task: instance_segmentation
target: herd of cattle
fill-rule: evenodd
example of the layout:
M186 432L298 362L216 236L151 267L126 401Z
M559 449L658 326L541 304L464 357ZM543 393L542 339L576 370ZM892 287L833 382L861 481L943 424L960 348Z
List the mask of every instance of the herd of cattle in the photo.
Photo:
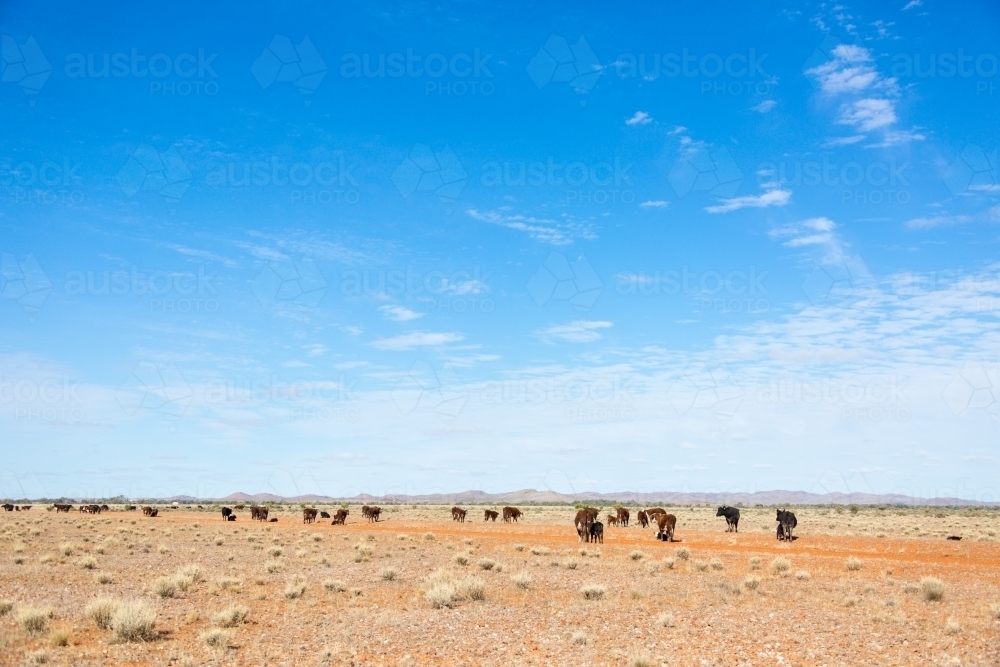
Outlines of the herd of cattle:
M677 518L661 508L657 507L637 511L636 520L641 529L653 525L655 539L663 541L673 541ZM603 542L604 525L599 519L598 508L584 507L577 512L574 522L580 542ZM797 525L795 514L790 511L778 509L776 517L777 525L777 539L783 541L793 541L793 530ZM349 512L346 508L338 509L332 517L328 512L310 508L303 508L303 523L314 523L318 516L323 519L331 519L331 525L344 525ZM727 531L738 532L740 513L738 508L724 505L718 508L716 516L725 517L727 524ZM632 515L626 507L617 507L615 513L605 515L609 525L628 527ZM269 507L254 505L250 507L252 521L277 522L277 517L269 517ZM502 510L502 522L515 523L524 515L517 507L505 506ZM382 511L381 507L364 505L361 509L362 516L372 522L378 522ZM80 512L96 514L110 510L108 505L87 504L78 506ZM456 506L451 508L452 521L465 522L468 510ZM30 510L32 505L15 505L6 503L1 506L6 512ZM221 507L222 520L235 521L237 517L232 508ZM501 513L487 508L484 512L484 521L496 521ZM145 516L154 517L158 516L158 508L144 505L141 509ZM52 506L58 512L69 512L74 506L69 504L56 503ZM136 505L125 505L125 510L136 510ZM235 510L242 510L245 506L237 503Z

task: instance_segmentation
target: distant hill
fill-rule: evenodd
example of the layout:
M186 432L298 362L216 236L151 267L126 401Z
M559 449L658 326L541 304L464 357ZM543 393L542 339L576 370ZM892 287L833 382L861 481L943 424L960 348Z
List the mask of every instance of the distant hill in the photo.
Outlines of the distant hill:
M286 497L266 493L250 494L239 492L220 498L217 502L234 503L239 502L336 503L340 502L359 503L495 504L571 504L577 502L618 502L645 505L661 504L672 505L696 504L791 505L884 505L935 506L993 506L999 504L948 497L934 498L920 498L900 494L834 493L819 494L800 491L775 490L750 493L694 493L660 492L641 493L625 491L616 493L583 493L569 494L531 489L493 494L477 490L447 493L408 495L392 494L377 496L364 494L348 497L336 497L312 494Z

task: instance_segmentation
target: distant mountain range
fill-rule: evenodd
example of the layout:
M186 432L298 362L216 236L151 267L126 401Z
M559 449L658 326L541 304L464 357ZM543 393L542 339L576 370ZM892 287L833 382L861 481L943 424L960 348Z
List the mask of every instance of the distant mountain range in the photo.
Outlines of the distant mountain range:
M948 497L934 498L921 498L898 494L843 493L837 492L820 494L798 491L775 490L750 493L693 493L661 492L641 493L624 491L616 493L583 493L567 494L529 489L494 494L474 490L452 493L413 495L392 494L380 496L362 494L350 497L335 497L311 494L287 497L267 493L249 494L237 492L216 500L223 503L276 502L317 504L334 503L370 503L483 504L571 504L576 502L633 503L641 505L730 504L756 505L851 505L966 506L993 506L999 504ZM188 502L194 500L187 497L166 498L167 501Z

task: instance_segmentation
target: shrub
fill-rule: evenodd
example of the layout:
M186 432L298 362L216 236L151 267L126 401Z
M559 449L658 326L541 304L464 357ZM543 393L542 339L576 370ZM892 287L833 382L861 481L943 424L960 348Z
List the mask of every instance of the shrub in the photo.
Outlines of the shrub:
M544 555L549 553L549 548L542 546L535 546L530 549L530 552L534 555Z
M690 555L690 550L685 547L680 547L675 550L675 555L677 559L685 561L689 559Z
M757 570L761 569L761 558L757 557L752 557L750 560L750 566L751 570Z
M664 566L668 569L674 569L676 562L675 558L671 557L668 557L663 559Z
M111 628L112 619L118 606L118 602L109 598L103 597L95 600L88 604L85 608L85 616L89 619L99 628L103 630L107 630Z
M644 654L641 654L630 657L628 663L629 667L652 667L652 663L653 664L648 656Z
M79 565L83 568L88 570L92 570L96 568L97 562L94 558L90 556L86 556L79 561Z
M347 590L346 585L342 582L338 580L328 580L323 581L323 585L326 590L336 592L343 592Z
M69 644L70 634L68 630L57 628L59 629L54 629L49 633L48 640L50 644L56 647L64 647Z
M53 611L49 607L39 608L28 606L17 609L17 620L24 630L30 634L41 634L45 629L49 619L53 618Z
M487 558L483 558L478 561L478 566L480 569L488 571L493 569L495 566L495 562L491 559Z
M265 563L265 569L267 573L272 574L280 570L281 568L281 562L273 560Z
M306 579L300 575L295 575L289 582L284 591L284 596L288 599L295 599L300 598L303 596L306 589Z
M851 595L844 597L843 606L848 607L853 607L857 605L859 601L860 601L858 597Z
M155 580L153 586L154 591L160 598L171 598L175 596L177 589L177 587L175 579L171 577L162 577Z
M275 558L280 557L283 553L283 548L275 546L268 549L268 553L271 557Z
M379 574L380 578L385 581L393 581L397 579L399 574L397 569L393 567L386 567L381 570Z
M213 629L201 634L201 638L209 648L221 651L227 649L232 636L231 632L219 629Z
M778 557L773 560L771 564L771 569L773 573L778 574L784 573L790 570L791 564L789 560L783 557Z
M959 622L952 618L948 618L946 622L945 627L945 632L950 635L954 635L961 632L961 626Z
M802 581L810 579L810 573L804 570L798 572L795 576L797 580Z
M577 569L578 565L578 561L574 559L568 559L563 565L568 569L573 570Z
M476 601L485 600L485 583L480 577L471 576L463 579L458 585L458 592L463 596L471 600Z
M657 616L655 622L658 626L663 627L673 627L675 622L672 614L668 612L664 612Z
M758 587L761 581L759 577L752 575L750 575L745 578L743 583L744 587L750 590L756 590Z
M2 600L0 603L0 617L7 615L14 607L14 603L9 600Z
M457 564L464 566L468 564L469 560L468 555L464 553L459 553L455 555L454 560Z
M696 568L700 571L706 571L709 567L708 563L697 559L694 563Z
M724 569L724 565L720 558L714 558L710 561L710 565L713 570L720 571Z
M435 540L435 536L433 533L429 532L424 534L423 539L426 541L433 541Z
M455 587L449 583L437 583L430 588L425 594L425 599L430 603L433 608L438 609L452 606L454 602L457 593Z
M846 559L845 566L846 571L859 571L862 567L862 561L854 556L851 556Z
M638 550L633 550L629 555L630 558L635 561L641 560L644 556L644 553Z
M104 572L99 572L95 574L95 581L100 584L104 585L112 583L113 579L110 573Z
M245 622L250 612L250 608L243 606L233 605L219 612L212 617L213 623L217 626L228 628L234 627Z
M240 580L232 577L225 576L220 578L216 581L216 585L223 590L227 590L235 588L238 588L241 584Z
M939 601L943 599L944 593L944 584L941 580L931 577L923 577L920 582L920 586L924 599L928 601Z
M195 564L190 564L177 571L177 576L186 580L189 584L198 583L204 579L201 568Z
M603 586L592 584L588 584L580 588L580 592L586 600L600 600L605 596L606 590Z
M529 588L533 581L532 577L526 572L521 572L511 577L511 580L518 589L525 590Z
M587 637L585 633L580 631L576 631L578 632L574 632L571 638L571 644L580 646L586 645L587 641Z
M68 556L72 555L74 548L73 543L64 542L59 544L59 552L64 556Z
M513 548L515 549L513 550L520 552L524 550L524 545L520 544L515 544Z
M120 603L113 614L110 626L118 640L129 642L136 641L150 641L157 636L154 630L157 614L141 600L133 600Z
M1000 620L1000 603L992 603L989 608L991 614L995 619ZM2 611L2 608L0 608L0 611Z

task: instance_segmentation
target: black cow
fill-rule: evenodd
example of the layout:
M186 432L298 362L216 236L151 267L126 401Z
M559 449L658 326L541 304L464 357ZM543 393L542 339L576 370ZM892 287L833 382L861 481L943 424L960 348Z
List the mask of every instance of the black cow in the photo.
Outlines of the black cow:
M727 532L738 532L738 524L740 516L739 509L725 505L718 508L716 516L725 516L727 523Z
M793 512L782 510L777 510L776 520L778 521L777 536L778 540L785 540L789 541L793 540L792 531L797 525L797 520Z
M6 511L11 512L9 511L14 511L14 505L9 503L2 504L2 508Z
M231 514L226 517L228 521L235 521L237 518L238 517L234 514Z
M603 544L603 529L604 527L602 523L598 521L594 521L590 526L589 533L590 531L590 542L598 542Z
M331 518L330 514L329 513L325 511L321 511L320 513L320 517L324 519L327 519Z
M229 518L232 514L232 509L227 507L222 507L221 509L221 513L223 520L229 520Z

